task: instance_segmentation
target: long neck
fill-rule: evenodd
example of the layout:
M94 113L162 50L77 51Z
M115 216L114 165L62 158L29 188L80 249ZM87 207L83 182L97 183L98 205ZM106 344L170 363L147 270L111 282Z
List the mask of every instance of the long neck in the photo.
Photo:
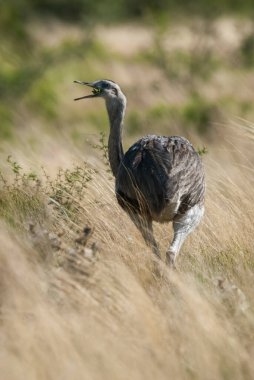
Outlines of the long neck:
M124 154L122 144L122 135L123 121L125 113L126 103L126 97L122 94L115 99L106 100L106 105L108 113L110 125L110 131L108 143L108 148L109 160L112 172L115 177L117 176L119 166L122 160Z

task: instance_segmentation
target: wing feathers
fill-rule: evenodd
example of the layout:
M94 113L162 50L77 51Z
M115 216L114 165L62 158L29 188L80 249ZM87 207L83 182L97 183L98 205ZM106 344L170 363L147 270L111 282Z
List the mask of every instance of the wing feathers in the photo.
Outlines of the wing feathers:
M140 140L127 151L120 166L116 183L116 190L118 197L125 198L126 203L132 203L139 213L141 208L151 214L160 214L165 207L171 202L180 201L179 211L184 212L189 208L202 201L204 197L204 172L202 163L200 158L189 141L184 138L175 136L171 137L157 136L152 136L148 136Z

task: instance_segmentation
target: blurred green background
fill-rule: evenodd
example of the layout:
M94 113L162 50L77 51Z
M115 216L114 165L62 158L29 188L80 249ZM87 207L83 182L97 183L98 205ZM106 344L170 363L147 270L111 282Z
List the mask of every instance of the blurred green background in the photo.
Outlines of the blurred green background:
M165 134L180 132L188 136L195 131L202 139L211 141L219 126L231 117L237 117L251 119L254 113L251 85L253 81L254 45L253 0L225 0L187 1L181 0L139 0L106 0L102 1L78 0L11 0L0 2L0 40L0 137L5 140L16 139L34 127L53 133L65 130L68 136L77 144L82 143L82 134L107 130L107 118L104 108L91 102L88 107L78 106L71 100L81 94L81 89L73 85L73 79L93 80L105 77L118 81L128 96L129 106L126 123L129 136L159 131ZM86 122L86 132L80 127Z

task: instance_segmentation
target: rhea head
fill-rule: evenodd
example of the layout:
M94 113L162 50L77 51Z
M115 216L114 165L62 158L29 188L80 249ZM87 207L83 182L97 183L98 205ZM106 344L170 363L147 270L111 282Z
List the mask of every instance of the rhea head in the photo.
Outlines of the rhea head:
M117 100L126 102L126 99L120 88L120 86L113 81L111 80L99 80L92 82L88 82L76 81L75 79L74 83L76 83L87 86L92 88L92 94L80 97L74 99L75 101L77 100L91 98L96 98L100 97L105 99L106 103L115 103Z

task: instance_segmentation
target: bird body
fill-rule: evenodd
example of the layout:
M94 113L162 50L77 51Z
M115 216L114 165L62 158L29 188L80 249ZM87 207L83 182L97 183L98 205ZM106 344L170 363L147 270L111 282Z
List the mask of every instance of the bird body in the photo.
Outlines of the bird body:
M110 125L110 129L108 145L110 165L116 180L115 190L118 203L129 215L142 234L147 244L151 246L155 254L159 257L159 249L153 234L152 221L163 223L173 221L174 237L166 253L168 264L173 265L182 244L190 232L199 224L204 212L204 200L205 186L203 166L199 155L188 140L183 137L175 136L166 137L166 136L149 135L142 138L130 147L124 155L122 144L122 131L126 105L126 98L117 84L109 80L102 80L91 83L75 81L93 88L93 94L76 99L96 97L103 97L106 102Z
M204 195L204 175L200 158L188 140L182 137L174 136L168 137L164 136L148 135L137 142L126 152L121 162L116 178L116 193L118 201L124 208L124 204L123 200L127 203L127 207L132 208L138 212L142 212L141 207L152 220L162 223L172 221L175 216L179 213L183 213L190 208L202 200Z

